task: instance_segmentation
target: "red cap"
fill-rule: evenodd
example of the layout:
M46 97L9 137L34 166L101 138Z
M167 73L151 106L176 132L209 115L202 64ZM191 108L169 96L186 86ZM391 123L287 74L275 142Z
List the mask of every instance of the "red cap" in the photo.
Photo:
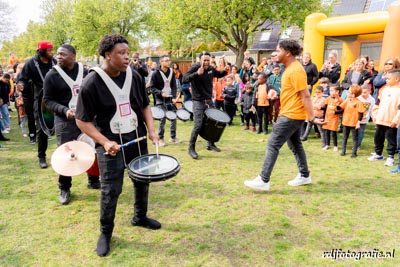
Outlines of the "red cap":
M38 43L37 50L42 50L46 49L53 48L53 44L49 41L45 40L40 41Z

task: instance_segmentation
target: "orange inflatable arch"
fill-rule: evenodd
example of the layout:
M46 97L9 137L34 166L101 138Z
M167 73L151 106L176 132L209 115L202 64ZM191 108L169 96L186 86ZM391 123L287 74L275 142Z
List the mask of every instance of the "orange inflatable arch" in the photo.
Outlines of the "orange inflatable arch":
M320 68L323 63L324 57L325 37L337 37L352 36L356 38L342 38L342 57L338 59L342 66L342 78L344 74L344 70L355 60L360 56L360 48L362 42L382 42L382 47L379 62L378 70L381 71L385 60L392 57L396 57L400 56L400 1L396 1L390 5L387 11L382 11L327 18L326 14L320 13L314 13L306 17L304 35L304 44L303 51L311 53L313 62Z

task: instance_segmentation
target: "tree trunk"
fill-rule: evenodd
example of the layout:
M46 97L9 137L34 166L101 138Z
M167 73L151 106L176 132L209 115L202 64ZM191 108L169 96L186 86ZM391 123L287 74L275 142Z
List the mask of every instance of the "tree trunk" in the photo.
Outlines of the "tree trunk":
M247 49L247 43L243 43L238 47L238 51L236 55L236 63L235 63L238 68L241 68L242 66L243 61L244 57L244 53Z

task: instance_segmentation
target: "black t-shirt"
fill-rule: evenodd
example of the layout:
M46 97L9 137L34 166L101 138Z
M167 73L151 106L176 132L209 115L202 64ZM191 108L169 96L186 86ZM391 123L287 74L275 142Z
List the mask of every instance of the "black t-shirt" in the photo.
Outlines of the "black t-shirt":
M118 134L112 134L110 127L110 122L115 114L117 106L112 94L100 76L95 71L91 71L83 81L79 95L75 117L80 120L86 122L94 122L99 131L110 140L115 141L120 144L120 138ZM136 71L132 70L132 82L130 96L129 98L131 106L138 118L138 133L133 132L122 135L123 143L130 141L138 137L145 136L148 134L144 123L143 108L149 105L149 99L145 90L145 85L142 78L140 76ZM121 89L125 81L126 72L121 72L120 76L111 78Z

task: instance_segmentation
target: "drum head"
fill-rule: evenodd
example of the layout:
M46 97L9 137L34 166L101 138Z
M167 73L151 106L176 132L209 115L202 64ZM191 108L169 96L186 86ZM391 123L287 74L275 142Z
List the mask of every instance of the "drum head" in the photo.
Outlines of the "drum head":
M166 118L169 120L176 120L177 116L176 112L172 111L167 111L165 114Z
M183 109L178 109L176 113L177 116L180 120L185 121L189 120L190 118L190 114L187 110Z
M220 110L213 108L208 108L207 110L206 108L205 114L207 117L213 119L213 120L221 123L225 123L226 124L230 122L230 118L228 114Z
M43 90L41 90L39 94L39 100L38 111L39 123L41 128L46 135L50 136L54 135L55 131L54 116L54 112L49 109L48 109L43 100Z
M128 165L128 172L131 179L143 182L153 182L166 180L171 178L175 176L180 170L180 165L179 161L175 158L171 156L162 154L157 155L155 154L149 154L147 155L139 156L131 161Z
M164 118L165 116L165 112L161 108L156 106L152 106L151 109L153 119L158 120L160 120Z
M183 105L185 109L191 113L193 113L193 102L190 100L188 101L183 102Z

